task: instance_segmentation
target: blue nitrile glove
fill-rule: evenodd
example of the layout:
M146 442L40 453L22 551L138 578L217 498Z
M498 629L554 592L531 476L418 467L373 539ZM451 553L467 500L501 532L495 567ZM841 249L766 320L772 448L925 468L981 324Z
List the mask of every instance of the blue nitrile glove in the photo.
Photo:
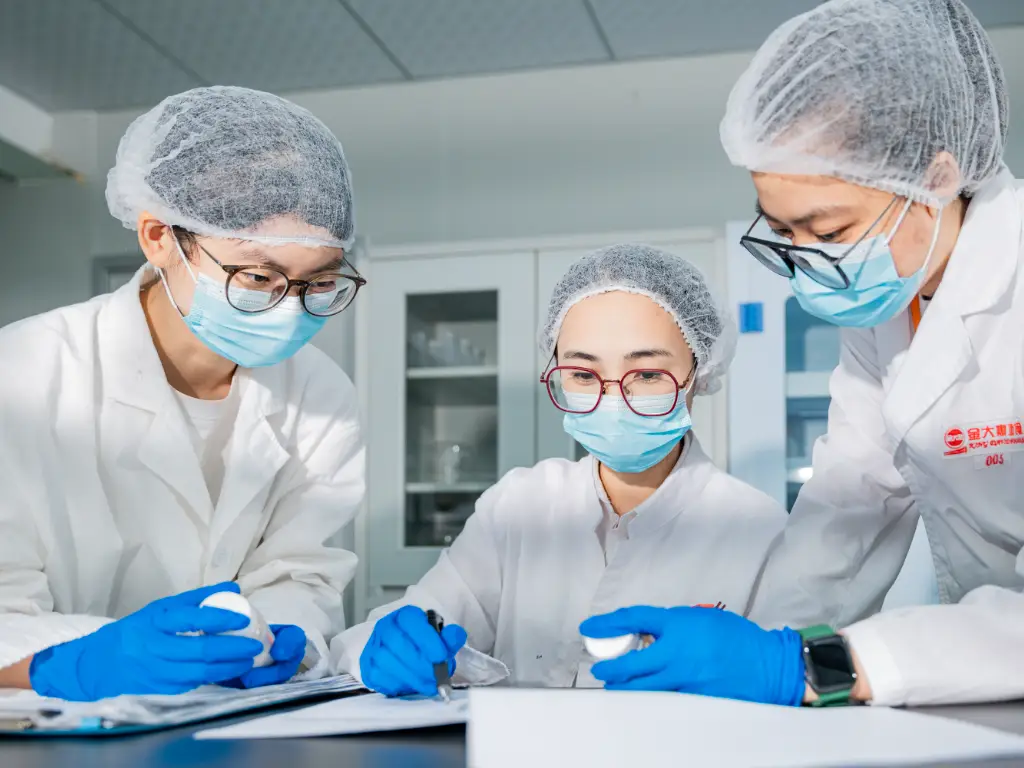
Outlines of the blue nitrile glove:
M410 605L398 609L380 619L375 625L372 633L360 656L360 672L365 686L387 696L397 696L415 693L432 696L438 693L433 664L447 662L449 675L453 674L456 666L455 655L467 640L467 632L458 624L445 624L440 635L430 624L424 610Z
M220 683L222 685L235 688L252 688L283 683L292 678L297 672L306 652L306 634L300 627L293 625L268 625L275 638L270 654L275 663L264 667L253 668L240 677Z
M685 607L664 608L635 606L586 619L579 628L583 635L597 638L612 637L633 633L652 635L656 640L645 649L630 652L621 657L596 663L590 672L605 683L608 690L668 690L781 705L800 705L805 691L802 639L797 632L789 628L769 631L734 613L713 608Z
M254 659L262 650L262 643L249 638L217 634L242 629L250 623L248 617L234 612L199 605L208 595L225 591L239 592L238 584L228 582L194 590L154 601L140 610L81 638L48 648L36 654L30 665L30 680L34 691L41 695L76 701L90 701L125 694L171 694L189 691L199 686L240 677L252 669ZM205 635L185 636L184 632L201 632Z

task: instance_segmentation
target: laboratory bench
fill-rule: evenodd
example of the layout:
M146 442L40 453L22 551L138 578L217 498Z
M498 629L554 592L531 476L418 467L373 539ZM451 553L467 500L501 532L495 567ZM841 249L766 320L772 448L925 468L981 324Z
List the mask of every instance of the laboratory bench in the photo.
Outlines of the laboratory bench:
M120 737L98 737L89 739L11 736L0 737L0 768L144 768L311 768L353 766L361 768L423 768L464 766L466 761L465 728L458 726L385 734L340 737L235 741L197 741L191 734L209 725L193 725L144 735ZM1024 701L1004 704L919 709L927 714L971 722L1024 736L1024 705ZM1024 764L1024 757L965 763L942 762L942 766L967 765L1007 768ZM245 719L235 718L218 724Z

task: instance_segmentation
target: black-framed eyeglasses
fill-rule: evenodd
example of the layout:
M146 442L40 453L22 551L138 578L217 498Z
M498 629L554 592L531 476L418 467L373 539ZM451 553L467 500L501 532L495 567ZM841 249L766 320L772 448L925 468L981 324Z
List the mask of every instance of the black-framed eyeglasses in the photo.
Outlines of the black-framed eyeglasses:
M840 256L832 256L817 248L752 237L750 233L765 214L760 213L740 240L740 244L763 265L776 274L792 280L797 268L808 277L824 287L840 290L850 287L851 281L840 264L868 235L885 217L900 197L894 196L882 212L860 237ZM905 209L896 223L895 232L907 210Z
M679 392L685 390L695 377L695 366L682 386L671 372L660 369L636 369L628 371L619 379L604 379L595 371L589 368L573 366L554 366L540 377L540 383L545 384L550 398L555 407L564 412L578 414L591 413L597 409L609 385L616 385L624 403L633 412L641 416L663 416L672 412L677 405Z
M225 265L200 244L201 250L229 276L225 284L225 293L228 303L238 311L253 314L267 311L277 306L295 287L303 309L309 314L320 317L327 317L340 313L352 303L358 291L367 281L347 262L343 261L341 266L351 271L318 273L307 280L292 279L276 268L247 265Z

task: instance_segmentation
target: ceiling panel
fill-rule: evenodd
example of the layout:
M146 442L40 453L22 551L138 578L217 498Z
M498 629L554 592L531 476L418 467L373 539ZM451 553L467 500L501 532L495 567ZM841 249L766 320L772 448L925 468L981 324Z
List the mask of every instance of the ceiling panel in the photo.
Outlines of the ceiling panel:
M700 0L590 0L596 16L617 58L622 59L695 55L716 52L756 49L775 27L784 21L817 5L815 0Z
M140 0L102 0L163 47L168 53L212 83L238 85L272 91L361 85L402 79L402 74L337 0Z
M0 82L46 109L114 108L129 104L151 104L165 96L200 84L90 0L1 0L0 5Z
M966 5L971 9L984 26L989 27L1024 24L1024 2L1020 0L965 0Z
M434 77L553 66L608 60L607 52L581 0L437 0L414 2L407 0L349 0L348 4L374 31L388 48L415 77Z

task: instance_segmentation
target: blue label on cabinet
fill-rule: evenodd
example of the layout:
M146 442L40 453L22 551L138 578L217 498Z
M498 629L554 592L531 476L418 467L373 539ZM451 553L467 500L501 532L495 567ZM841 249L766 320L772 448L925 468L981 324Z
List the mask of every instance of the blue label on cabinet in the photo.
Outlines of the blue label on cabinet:
M759 302L739 304L739 329L740 333L760 333L764 331L763 318L763 303Z

